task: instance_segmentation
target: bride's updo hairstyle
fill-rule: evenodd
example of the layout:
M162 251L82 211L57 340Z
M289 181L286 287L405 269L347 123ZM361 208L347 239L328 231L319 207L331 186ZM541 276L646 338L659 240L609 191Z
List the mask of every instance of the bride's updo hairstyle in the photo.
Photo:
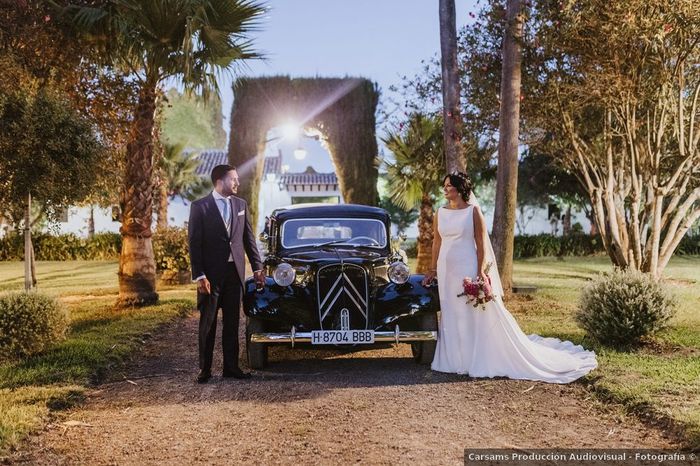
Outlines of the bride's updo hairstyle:
M469 199L473 188L472 180L465 173L457 171L455 171L443 177L443 186L445 180L449 178L451 185L459 192L462 199L467 203Z

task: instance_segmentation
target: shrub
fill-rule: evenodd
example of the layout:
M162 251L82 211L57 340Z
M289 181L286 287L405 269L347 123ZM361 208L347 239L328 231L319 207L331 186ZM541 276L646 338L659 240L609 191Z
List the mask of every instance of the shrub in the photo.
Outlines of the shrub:
M33 292L23 292L10 294L0 297L0 359L13 359L30 356L42 352L50 346L62 340L68 327L68 314L56 299Z
M580 326L601 343L611 346L624 347L639 343L642 338L653 334L664 327L673 315L677 304L676 300L663 284L653 279L651 275L634 270L615 269L610 273L601 274L583 289L575 317Z
M156 231L153 236L153 247L157 271L171 271L175 272L186 271L190 269L188 237L186 228L168 227Z

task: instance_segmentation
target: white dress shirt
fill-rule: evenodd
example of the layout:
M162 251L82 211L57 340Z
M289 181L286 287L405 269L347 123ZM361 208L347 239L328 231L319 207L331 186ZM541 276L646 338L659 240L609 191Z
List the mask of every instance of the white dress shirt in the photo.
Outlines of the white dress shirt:
M230 196L223 196L216 191L212 192L214 199L223 221L230 238L232 229L233 207ZM224 210L223 202L227 202L229 211L228 214L229 218L227 224L223 208ZM232 253L230 253L228 262L234 262L233 258Z

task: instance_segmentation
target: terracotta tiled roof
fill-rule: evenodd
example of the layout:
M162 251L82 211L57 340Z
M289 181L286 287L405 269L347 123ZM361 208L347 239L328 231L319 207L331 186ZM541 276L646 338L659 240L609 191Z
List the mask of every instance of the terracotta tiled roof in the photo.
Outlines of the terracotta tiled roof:
M197 175L208 177L215 166L228 163L228 155L226 151L220 150L205 150L200 152L198 159L201 161L196 170Z

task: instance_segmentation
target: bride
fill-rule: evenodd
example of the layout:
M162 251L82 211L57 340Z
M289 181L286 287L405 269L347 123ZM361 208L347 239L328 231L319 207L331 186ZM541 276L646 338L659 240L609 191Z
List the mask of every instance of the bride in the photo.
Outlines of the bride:
M595 353L566 341L534 335L526 336L503 304L502 297L503 293L484 219L472 193L472 183L465 173L456 172L445 177L443 181L444 194L448 202L446 206L439 208L434 220L434 239L432 251L432 269L425 276L424 285L431 283L437 276L441 310L437 347L431 367L435 371L464 374L474 377L494 377L501 376L554 383L566 383L576 380L597 367ZM463 291L463 281L465 277L485 279L488 262L492 263L488 273L495 298L477 310L463 297L456 296Z

